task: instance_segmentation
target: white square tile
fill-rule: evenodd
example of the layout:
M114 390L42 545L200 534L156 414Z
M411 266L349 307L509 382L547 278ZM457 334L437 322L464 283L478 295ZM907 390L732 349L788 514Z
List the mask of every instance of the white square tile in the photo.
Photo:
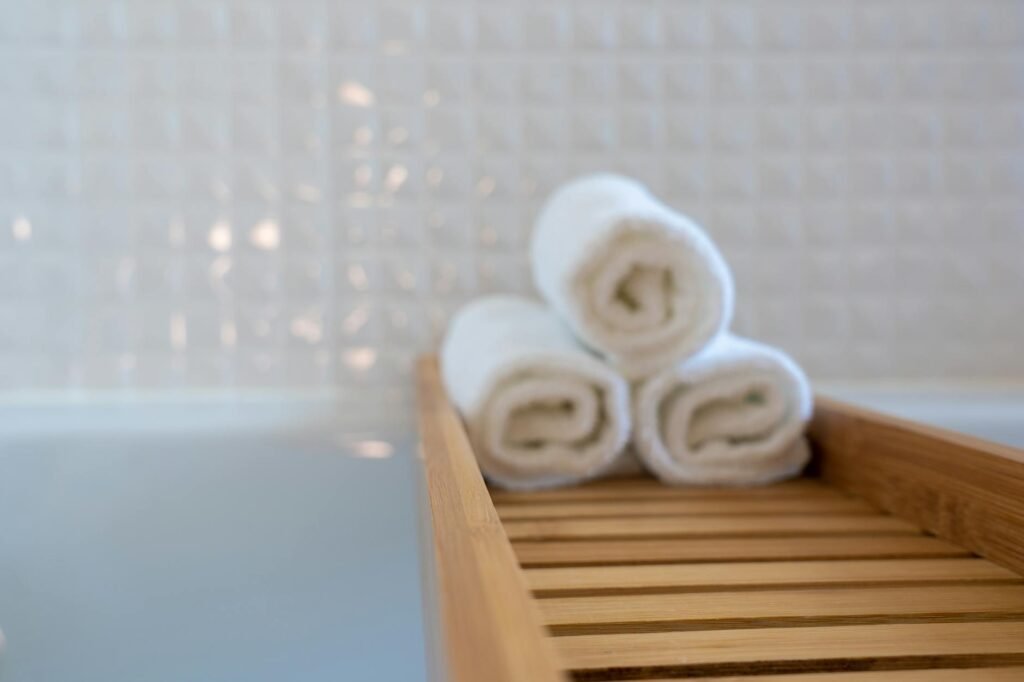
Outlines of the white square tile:
M1004 0L890 6L844 0L829 3L578 0L508 4L462 0L388 0L370 7L346 0L48 1L0 7L0 90L15 104L0 111L0 302L0 320L25 320L14 331L0 332L0 386L140 388L352 385L376 394L404 392L414 353L437 343L453 310L480 292L533 292L526 253L532 221L549 192L577 173L611 170L636 176L673 206L702 221L728 257L739 289L736 329L784 345L816 374L840 378L1024 376L1019 354L1021 270L1012 257L1024 248L1024 53L1024 9Z

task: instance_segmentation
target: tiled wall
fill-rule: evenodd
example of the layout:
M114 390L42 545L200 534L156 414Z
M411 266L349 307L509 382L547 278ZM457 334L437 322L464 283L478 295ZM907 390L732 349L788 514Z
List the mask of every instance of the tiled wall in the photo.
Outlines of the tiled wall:
M513 2L490 0L196 0L187 2L35 0L0 2L0 388L229 388L343 385L360 396L403 388L412 356L435 343L449 312L471 295L489 291L530 291L524 247L538 203L560 181L586 170L614 169L639 177L674 205L704 222L735 268L739 291L738 330L788 347L816 378L1024 379L1024 3L1012 0L771 0L556 0Z

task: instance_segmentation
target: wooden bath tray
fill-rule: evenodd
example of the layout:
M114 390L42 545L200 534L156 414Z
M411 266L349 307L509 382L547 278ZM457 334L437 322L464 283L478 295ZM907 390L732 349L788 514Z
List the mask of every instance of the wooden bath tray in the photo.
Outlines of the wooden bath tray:
M444 679L454 682L547 682L557 680L663 680L695 677L766 682L956 682L1024 680L1024 459L1019 451L819 398L809 433L816 455L809 477L768 487L742 490L665 487L648 478L610 480L567 489L528 494L487 490L460 421L444 395L435 358L427 357L418 366L419 413L434 552L435 591Z

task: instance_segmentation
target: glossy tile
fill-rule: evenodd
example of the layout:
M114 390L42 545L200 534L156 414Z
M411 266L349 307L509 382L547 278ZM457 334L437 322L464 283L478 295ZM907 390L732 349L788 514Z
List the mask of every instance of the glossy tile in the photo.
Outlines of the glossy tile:
M406 388L411 357L436 342L453 310L480 292L532 292L526 253L531 222L546 195L573 174L610 169L638 176L679 209L703 222L732 262L739 288L737 330L787 347L818 379L1024 378L1023 274L1018 262L1024 236L1024 9L1004 0L887 3L782 1L662 2L655 0L559 0L511 5L480 0L385 1L368 8L356 0L235 0L191 1L51 0L0 5L0 89L13 104L0 113L0 388L146 389L353 386L365 395L397 395Z

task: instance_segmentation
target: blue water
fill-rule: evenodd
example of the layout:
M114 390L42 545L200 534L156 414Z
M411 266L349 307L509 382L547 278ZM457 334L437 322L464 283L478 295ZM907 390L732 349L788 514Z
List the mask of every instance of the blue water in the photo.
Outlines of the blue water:
M415 460L405 447L382 459L360 459L327 438L105 437L61 437L45 444L5 442L0 449L0 626L9 640L0 661L1 682L110 682L413 681L425 679L423 621L421 613Z

